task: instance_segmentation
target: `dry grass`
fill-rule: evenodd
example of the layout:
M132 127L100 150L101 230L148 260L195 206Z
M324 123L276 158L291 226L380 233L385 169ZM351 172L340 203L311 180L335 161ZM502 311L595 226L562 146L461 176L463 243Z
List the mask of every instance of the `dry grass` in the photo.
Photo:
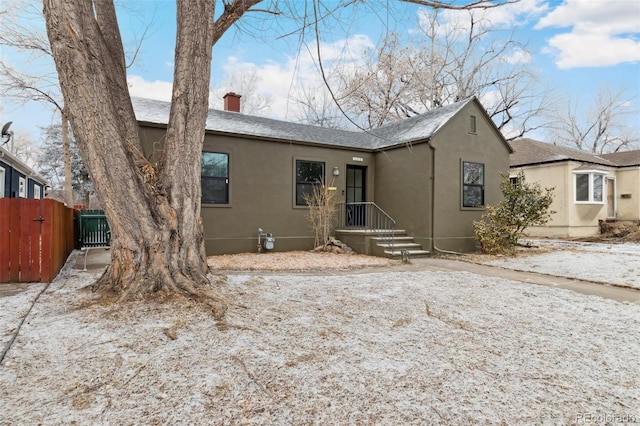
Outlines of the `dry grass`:
M247 253L228 255L212 256L208 258L208 264L211 270L216 271L296 271L345 270L369 267L385 267L401 265L400 261L371 256L352 254L341 254L318 252L293 251L289 252Z

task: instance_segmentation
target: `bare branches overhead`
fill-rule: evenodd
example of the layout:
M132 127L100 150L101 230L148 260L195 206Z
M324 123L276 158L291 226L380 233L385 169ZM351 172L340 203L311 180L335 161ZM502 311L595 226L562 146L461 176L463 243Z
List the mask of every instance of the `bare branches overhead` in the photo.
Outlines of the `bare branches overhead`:
M411 3L435 9L463 10L466 9L489 9L501 6L507 4L517 3L521 0L480 0L464 2L458 5L451 2L435 0L399 0L407 3Z

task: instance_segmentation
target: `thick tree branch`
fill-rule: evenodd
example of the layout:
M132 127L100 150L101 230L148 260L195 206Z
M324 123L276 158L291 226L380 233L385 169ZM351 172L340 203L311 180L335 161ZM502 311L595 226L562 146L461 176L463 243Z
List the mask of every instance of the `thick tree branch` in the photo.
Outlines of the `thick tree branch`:
M230 3L224 2L224 10L221 16L215 20L213 27L213 37L211 46L215 45L222 35L248 11L254 6L262 2L264 0L234 0Z

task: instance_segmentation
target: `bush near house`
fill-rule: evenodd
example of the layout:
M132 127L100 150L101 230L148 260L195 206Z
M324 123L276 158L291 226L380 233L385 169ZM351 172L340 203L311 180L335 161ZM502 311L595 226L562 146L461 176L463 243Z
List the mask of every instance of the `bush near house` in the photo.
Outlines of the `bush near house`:
M314 248L322 247L325 251L329 251L328 247L331 235L335 226L337 210L337 201L335 195L335 189L332 181L330 185L326 186L324 182L320 182L313 186L313 191L309 194L302 196L309 207L308 220L309 224L314 231L315 237Z
M482 216L482 220L473 222L474 233L482 251L489 254L512 253L520 238L525 235L525 230L531 226L540 226L546 224L555 212L549 209L553 199L553 188L542 189L539 184L526 182L524 173L520 172L516 178L511 178L507 175L503 175L503 180L500 185L504 198L501 202L494 206L487 206L487 212Z

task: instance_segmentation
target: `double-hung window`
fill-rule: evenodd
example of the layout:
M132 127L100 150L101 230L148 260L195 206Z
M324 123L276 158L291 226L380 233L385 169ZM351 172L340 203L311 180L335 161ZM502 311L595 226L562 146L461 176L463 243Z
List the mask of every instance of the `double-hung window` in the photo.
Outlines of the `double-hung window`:
M306 206L307 204L304 196L308 197L312 196L314 188L324 182L325 176L325 163L323 162L302 160L296 160L296 206Z
M201 180L202 194L202 203L209 204L229 204L229 155L225 153L209 152L202 152Z
M21 198L26 198L27 196L26 178L22 177L19 177L19 181L18 196Z
M596 204L600 204L604 203L604 178L606 172L595 170L587 170L583 171L574 171L574 185L575 203Z
M485 181L484 172L484 164L482 163L469 162L463 161L462 166L462 171L463 191L462 189L463 199L462 206L466 208L476 208L484 206L484 186Z

